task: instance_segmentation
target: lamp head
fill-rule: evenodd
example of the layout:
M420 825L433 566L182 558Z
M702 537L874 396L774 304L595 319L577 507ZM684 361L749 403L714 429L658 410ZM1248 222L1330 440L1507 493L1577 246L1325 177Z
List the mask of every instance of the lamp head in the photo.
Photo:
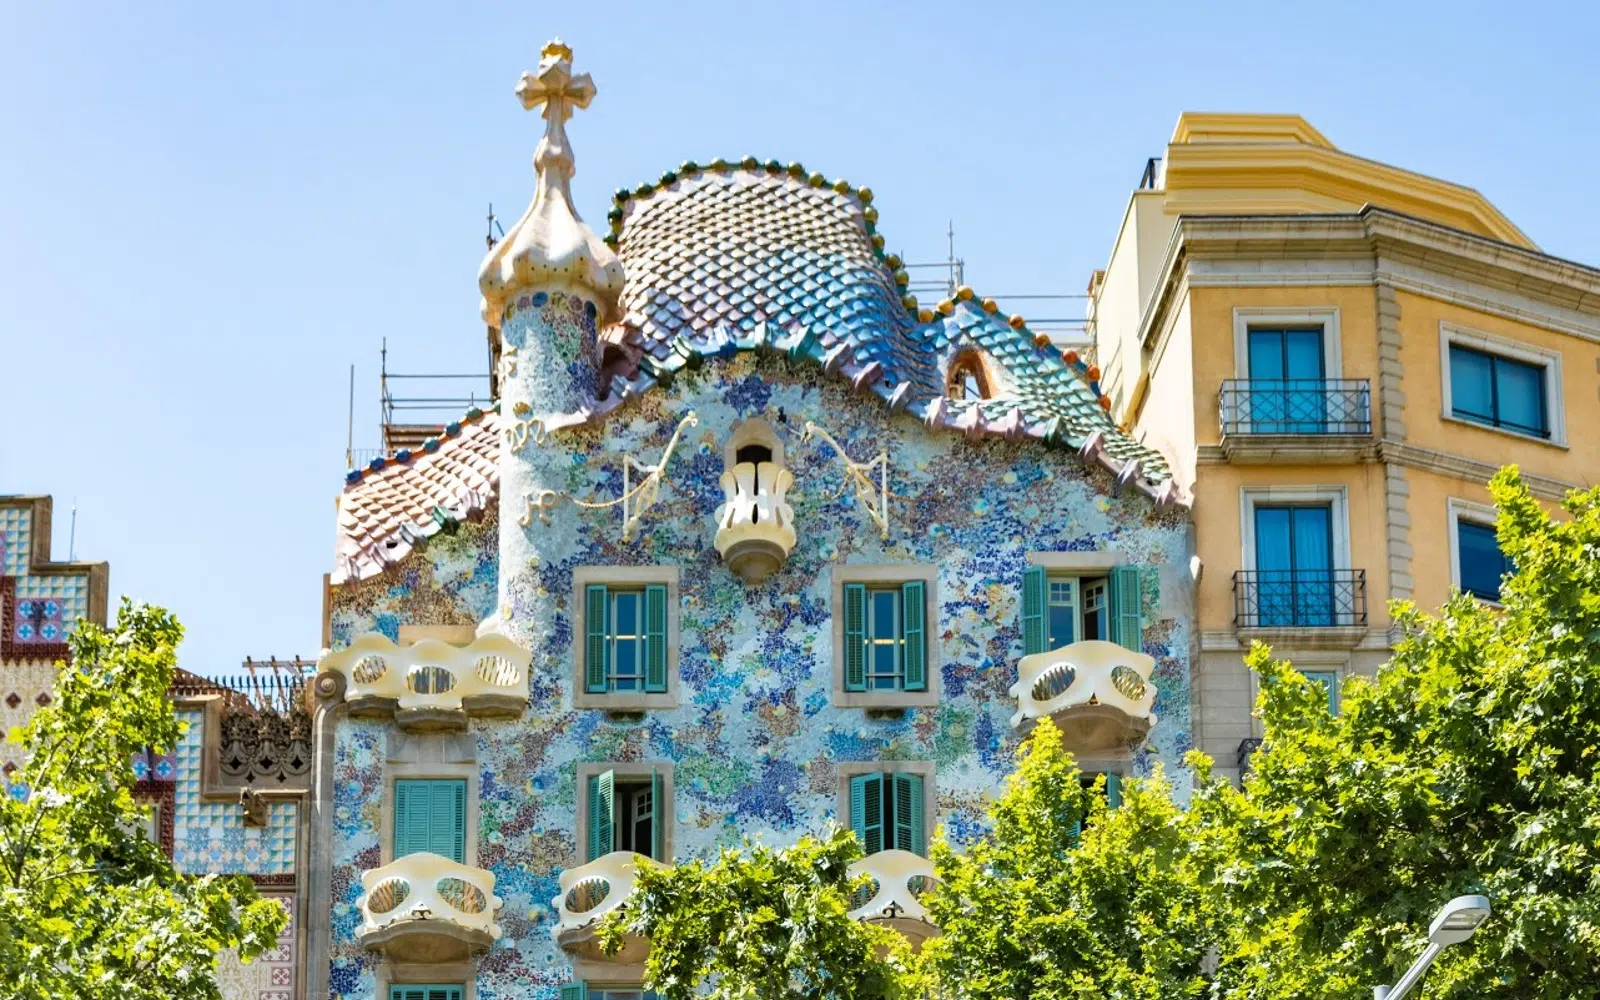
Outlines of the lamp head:
M1477 895L1465 895L1451 900L1443 906L1429 927L1429 940L1433 945L1447 946L1467 941L1491 914L1490 902L1484 897Z

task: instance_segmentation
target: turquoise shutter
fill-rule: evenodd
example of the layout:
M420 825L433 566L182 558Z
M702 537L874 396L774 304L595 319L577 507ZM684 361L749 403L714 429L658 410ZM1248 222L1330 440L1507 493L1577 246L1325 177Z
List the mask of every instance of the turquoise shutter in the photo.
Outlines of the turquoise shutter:
M427 987L426 1000L462 1000L463 992L462 987L458 985L437 985Z
M399 858L414 853L429 852L465 863L466 782L462 780L402 780L395 783L396 803L394 837L394 857Z
M1122 801L1121 792L1121 776L1117 774L1108 772L1106 776L1106 793L1108 805L1114 809L1120 807Z
M1302 671L1303 675L1314 683L1323 686L1327 699L1329 714L1338 715L1337 699L1338 695L1338 675L1336 671Z
M1136 566L1118 566L1111 571L1108 589L1108 615L1110 632L1116 643L1136 652L1142 652L1142 600L1140 572Z
M1023 623L1024 654L1029 655L1045 652L1047 648L1045 624L1045 611L1048 584L1045 568L1038 566L1030 566L1025 571L1023 585Z
M398 859L414 852L411 839L412 814L414 810L407 782L397 781L394 787L395 800L393 834L393 858Z
M434 853L450 858L459 863L465 864L466 781L442 781L436 783L433 790L434 806L430 824L432 849Z
M670 822L669 806L664 795L664 783L658 770L652 767L651 778L652 848L651 858L655 861L668 862L664 849L664 835L666 823Z
M389 1000L427 1000L428 986L406 984L404 985L391 985L389 992Z
M585 625L586 629L585 660L585 690L590 693L604 693L606 689L606 650L608 637L607 616L609 602L607 586L599 584L591 584L586 587Z
M570 983L564 984L560 987L559 1000L587 1000L587 984L582 981L575 981Z
M653 583L645 588L645 622L646 666L645 691L651 693L665 693L667 689L667 586Z
M614 772L608 771L589 779L588 815L589 827L588 833L589 861L594 861L614 851L613 817L614 813Z
M894 825L894 846L899 849L921 854L925 852L924 793L922 776L910 774L896 774L892 776L893 782L895 810Z
M882 774L852 776L850 786L852 827L866 854L877 853L883 849L884 826L882 812Z
M866 586L858 583L846 583L843 589L844 603L844 651L845 691L866 691L865 670L866 636Z
M926 630L925 626L926 610L925 585L923 581L911 581L902 585L902 636L904 644L904 688L908 691L923 691L927 689L926 664Z

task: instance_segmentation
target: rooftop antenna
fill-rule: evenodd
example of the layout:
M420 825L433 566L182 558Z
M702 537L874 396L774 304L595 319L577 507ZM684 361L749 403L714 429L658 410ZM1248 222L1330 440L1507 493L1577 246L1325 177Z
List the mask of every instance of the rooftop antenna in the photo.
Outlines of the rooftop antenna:
M959 287L965 284L964 275L964 261L956 257L954 249L953 219L948 221L947 230L947 238L949 278L947 296L953 299Z
M490 203L487 218L488 230L486 234L486 243L488 247L492 249L496 241L496 231L502 239L505 234L503 229L498 222L494 213L492 203Z
M69 535L69 561L75 561L75 540L76 524L78 509L75 496L71 512L71 517Z
M353 419L355 388L355 365L351 362L349 374L348 406L347 411L347 458L346 469L354 468L353 455Z

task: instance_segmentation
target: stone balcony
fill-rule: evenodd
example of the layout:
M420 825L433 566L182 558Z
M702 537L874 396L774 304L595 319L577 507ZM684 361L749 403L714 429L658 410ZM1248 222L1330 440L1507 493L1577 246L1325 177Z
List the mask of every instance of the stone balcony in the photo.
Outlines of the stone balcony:
M1065 746L1076 753L1096 753L1132 746L1144 739L1157 720L1152 710L1156 690L1150 680L1154 658L1110 642L1086 639L1054 650L1023 657L1018 663L1019 680L1009 691L1019 704L1011 720L1014 728L1045 716L1051 717L1062 733Z
M630 933L625 937L623 947L617 954L607 955L601 950L596 933L598 922L609 913L623 907L633 892L638 869L641 865L661 867L659 863L629 851L615 851L582 866L566 869L559 878L560 894L551 901L558 914L558 922L551 932L558 945L576 959L636 966L644 961L649 949L649 940Z
M357 932L357 941L365 948L384 953L391 961L425 963L462 961L472 954L486 952L502 934L495 918L503 901L493 894L495 876L488 871L460 864L433 853L412 853L362 875L361 908L364 920Z
M736 463L722 474L720 481L725 493L725 501L716 514L718 528L715 538L716 548L732 571L747 583L758 583L782 566L796 543L793 508L786 502L787 489L793 484L793 475L780 464L771 461L751 462Z
M393 716L398 725L407 730L464 730L468 716L517 716L527 707L530 654L502 635L492 632L480 635L463 647L428 637L409 644L397 644L377 632L362 636L344 650L324 654L319 663L318 695L333 698L341 692L351 716Z
M906 937L914 949L919 949L924 942L941 932L931 920L921 901L937 886L931 862L922 856L904 850L885 850L853 862L849 870L851 876L868 875L872 881L852 899L851 918L887 926Z

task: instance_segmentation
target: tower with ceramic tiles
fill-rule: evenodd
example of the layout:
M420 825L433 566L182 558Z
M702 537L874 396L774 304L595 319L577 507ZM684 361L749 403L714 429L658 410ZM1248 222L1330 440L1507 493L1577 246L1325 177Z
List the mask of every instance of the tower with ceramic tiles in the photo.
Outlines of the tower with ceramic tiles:
M532 205L481 264L479 291L496 358L499 399L346 476L327 605L329 646L316 675L317 768L310 913L330 915L311 935L307 996L375 1000L467 1000L470 996L618 1000L642 993L647 939L606 955L596 943L596 922L627 903L640 867L706 857L751 835L779 844L841 824L861 838L875 892L854 902L858 919L887 922L917 943L938 932L919 901L936 830L959 845L979 835L1021 737L1038 717L1055 718L1085 767L1116 781L1161 764L1177 775L1190 735L1189 513L1163 458L1114 426L1094 368L966 288L929 308L904 293L906 270L885 248L870 190L772 159L690 161L616 197L604 239L581 222L568 189L575 165L566 127L597 93L564 44L552 41L516 93L543 117Z

